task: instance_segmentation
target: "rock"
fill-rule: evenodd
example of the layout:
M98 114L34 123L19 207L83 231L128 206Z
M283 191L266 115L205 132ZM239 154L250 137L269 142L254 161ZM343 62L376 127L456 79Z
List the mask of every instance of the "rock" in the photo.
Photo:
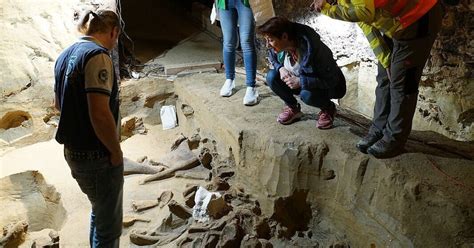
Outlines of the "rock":
M234 176L235 172L233 168L225 166L223 167L219 167L217 170L217 177L219 177L223 179L227 179L233 176Z
M220 178L216 177L215 176L212 180L212 181L210 184L206 185L206 189L210 191L226 191L230 189L230 185L224 180Z
M199 146L199 144L201 140L201 138L199 134L194 134L190 139L189 137L188 143L191 150L194 150L198 148Z
M183 196L185 197L193 193L194 193L194 195L197 190L199 186L197 185L191 185L187 186L185 190L183 192Z
M330 248L350 248L350 245L343 241L336 241L332 243L329 247ZM371 246L372 248L372 245Z
M215 219L218 219L222 217L228 213L232 210L232 207L225 201L223 197L219 197L217 198L213 195L210 200L207 207L208 214Z
M28 223L25 221L20 221L15 223L11 223L3 227L3 230L2 235L0 239L0 246L3 247L9 248L10 247L17 247L24 242L28 229Z
M193 208L195 206L195 202L194 200L196 193L196 191L192 192L192 193L185 196L185 205L190 208Z
M244 237L244 233L237 220L234 219L231 223L227 224L222 231L218 245L220 247L227 248L240 247L241 242L243 237Z
M158 227L148 231L141 229L133 229L130 234L130 240L133 244L142 246L145 245L163 246L175 240L185 232L189 226L188 221L181 219L171 213L167 218L166 217Z
M218 233L209 233L206 238L205 241L205 248L214 248L218 244L219 240L220 237Z
M58 232L53 230L51 230L48 235L49 235L49 236L53 242L59 242L60 237Z
M64 209L60 194L53 185L47 184L42 174L37 171L27 171L0 178L0 206L2 207L0 217L0 226L5 226L12 223L16 223L19 219L24 220L28 223L28 230L34 232L46 229L60 229L66 217L66 210Z
M182 219L187 219L191 217L192 215L192 211L186 207L180 204L173 200L168 204L168 205L170 212Z
M194 113L194 111L192 107L186 104L182 104L181 106L181 110L186 117L192 116Z
M172 151L178 148L181 143L186 140L187 140L187 137L186 137L182 134L176 138L171 147L171 151Z
M322 176L324 180L330 180L335 178L336 176L334 170L328 170L324 168L323 168L322 172Z
M270 227L268 223L268 219L264 218L257 218L254 225L254 232L255 232L257 237L260 238L267 239L267 240L271 238L271 231Z
M243 248L260 248L262 247L260 241L258 240L259 239L248 234L246 234L243 238L240 247Z
M212 169L211 163L212 161L212 156L207 150L206 152L202 153L199 155L199 159L201 163L203 166L204 167L208 169Z
M128 138L136 134L145 134L147 133L147 129L145 127L143 123L143 118L132 117L130 118L126 118L122 120L121 132L121 136L127 138Z
M34 248L59 248L59 233L53 230L51 232L50 230L48 237L44 237L36 240L34 241L31 247Z
M156 94L147 96L145 100L144 107L151 108L153 108L156 102L164 101L165 100L173 96L173 93L165 93L161 94Z
M271 242L265 239L259 239L260 243L262 248L273 248L273 245L270 243Z

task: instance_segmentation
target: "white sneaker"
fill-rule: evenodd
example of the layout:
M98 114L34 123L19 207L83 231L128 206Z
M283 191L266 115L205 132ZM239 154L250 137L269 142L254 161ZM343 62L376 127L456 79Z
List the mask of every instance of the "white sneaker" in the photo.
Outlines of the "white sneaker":
M226 80L224 84L221 88L220 91L220 95L224 97L228 97L232 95L233 94L233 90L235 87L235 80L227 79Z
M243 99L243 104L247 106L249 106L256 105L258 102L258 92L256 88L257 87L248 87L247 86L245 95Z

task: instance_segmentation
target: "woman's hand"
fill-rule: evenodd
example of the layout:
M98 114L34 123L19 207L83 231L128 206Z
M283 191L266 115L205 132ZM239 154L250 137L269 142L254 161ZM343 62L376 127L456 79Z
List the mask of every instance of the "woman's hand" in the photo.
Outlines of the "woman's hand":
M313 11L321 12L322 8L326 2L326 0L314 0L312 4L310 5L310 9Z
M291 76L290 72L285 68L283 67L282 66L279 70L280 75L280 79L283 81L285 81L285 79Z
M299 89L301 86L300 82L300 78L295 76L290 76L283 80L290 89Z

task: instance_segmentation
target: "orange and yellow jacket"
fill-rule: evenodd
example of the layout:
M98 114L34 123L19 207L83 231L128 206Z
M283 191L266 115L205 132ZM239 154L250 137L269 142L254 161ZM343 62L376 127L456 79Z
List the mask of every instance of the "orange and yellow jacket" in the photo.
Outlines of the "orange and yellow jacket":
M352 22L357 22L366 36L375 55L382 65L386 68L390 66L390 61L391 51L383 39L382 34L392 38L400 31L414 23L431 9L437 2L437 0L338 0L336 5L325 4L322 9L322 13L332 18Z

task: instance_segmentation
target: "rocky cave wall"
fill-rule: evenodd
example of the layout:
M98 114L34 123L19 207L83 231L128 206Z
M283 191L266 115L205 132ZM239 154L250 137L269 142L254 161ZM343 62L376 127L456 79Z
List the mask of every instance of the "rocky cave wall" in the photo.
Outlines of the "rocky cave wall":
M427 131L434 131L450 138L465 141L474 141L473 123L474 119L474 69L473 57L474 51L474 2L469 0L462 0L459 6L446 8L446 14L443 20L443 27L432 50L431 57L427 63L420 85L420 93L414 123L414 130ZM373 105L375 98L374 92L376 84L375 78L377 70L375 57L372 52L364 35L355 24L337 21L310 11L309 6L312 1L306 0L274 0L274 5L277 15L284 16L294 21L306 24L312 27L321 35L323 40L332 50L347 79L348 85L348 94L339 102L342 106L352 109L368 117L372 117Z
M57 1L51 0L8 0L1 3L0 12L0 120L0 148L26 145L51 138L55 132L54 121L57 117L52 105L54 95L53 90L54 81L53 74L54 63L60 52L75 41L79 35L77 31L75 22L86 9L109 8L115 9L115 0L96 0L92 1L72 0ZM11 120L24 120L18 125L2 125Z

